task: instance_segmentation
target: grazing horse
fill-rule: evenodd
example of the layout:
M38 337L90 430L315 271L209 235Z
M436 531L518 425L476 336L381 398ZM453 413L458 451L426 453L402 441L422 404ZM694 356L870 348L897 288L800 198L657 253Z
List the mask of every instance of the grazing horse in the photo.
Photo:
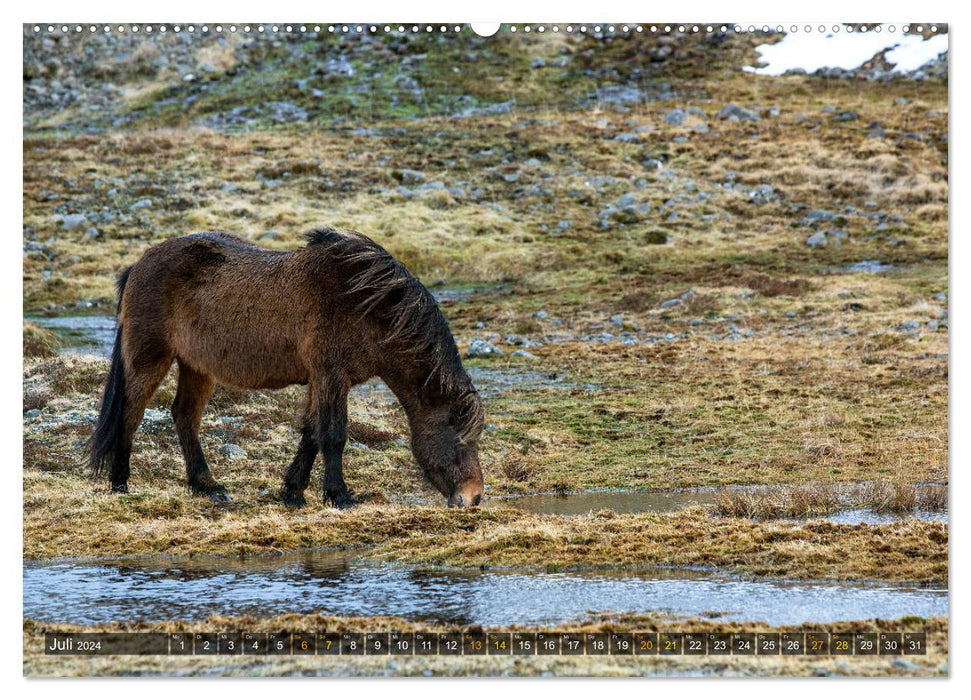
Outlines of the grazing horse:
M232 234L209 232L176 237L151 248L120 276L117 333L97 425L88 445L90 466L96 475L108 470L112 492L127 493L133 438L148 402L175 360L180 371L172 413L192 492L229 502L225 488L213 479L198 440L201 415L218 382L242 389L276 389L295 384L309 385L303 415L302 438L283 481L282 499L288 506L303 507L313 464L319 451L324 463L324 493L337 508L355 505L343 476L342 456L346 441L347 403L349 388L378 375L397 396L408 417L413 455L430 483L447 498L449 507L477 506L484 491L477 445L485 423L482 403L461 362L459 351L446 321L432 295L406 268L373 240L357 232L325 228L307 234L307 246L291 251L266 250Z

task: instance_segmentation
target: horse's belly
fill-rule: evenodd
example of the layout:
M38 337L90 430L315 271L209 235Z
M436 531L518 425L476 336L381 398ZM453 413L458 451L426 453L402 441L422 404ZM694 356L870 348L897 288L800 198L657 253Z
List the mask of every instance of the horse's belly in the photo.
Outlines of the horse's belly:
M220 335L201 332L179 342L176 349L178 357L197 370L213 376L221 383L244 389L276 389L295 384L307 384L308 373L297 352L296 344L283 337L271 337L236 332L230 335Z

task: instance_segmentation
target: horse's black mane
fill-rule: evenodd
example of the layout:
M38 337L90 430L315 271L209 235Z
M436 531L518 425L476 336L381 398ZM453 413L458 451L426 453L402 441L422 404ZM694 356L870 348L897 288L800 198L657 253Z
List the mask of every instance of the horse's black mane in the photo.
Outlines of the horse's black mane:
M385 342L396 342L432 365L426 384L436 382L445 396L462 392L456 407L460 424L457 428L464 439L482 430L483 416L481 403L476 392L466 390L472 386L462 366L458 350L445 318L432 294L395 258L376 242L361 233L327 227L312 231L305 235L309 246L322 246L330 260L344 267L348 275L349 286L345 293L355 298L356 308L364 315L373 313L381 317L391 331Z

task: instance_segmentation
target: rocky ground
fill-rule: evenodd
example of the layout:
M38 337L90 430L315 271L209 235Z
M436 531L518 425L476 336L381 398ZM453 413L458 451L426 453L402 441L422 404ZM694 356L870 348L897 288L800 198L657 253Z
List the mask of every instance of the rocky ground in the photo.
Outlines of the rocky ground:
M24 311L28 315L113 314L114 276L152 244L177 234L220 228L273 248L299 247L304 231L326 224L358 229L381 241L435 292L487 400L488 425L481 449L490 494L601 488L657 488L728 484L820 484L855 481L947 482L948 261L948 118L946 56L910 76L890 75L878 60L857 70L770 78L741 71L758 60L753 47L775 35L589 34L410 35L207 33L38 35L24 28ZM131 495L119 500L88 480L80 462L108 364L102 359L56 356L57 337L25 325L24 418L24 545L29 557L186 551L191 541L205 541L217 552L254 552L351 542L378 546L384 556L446 564L501 564L533 552L601 564L630 533L668 532L648 545L636 536L627 562L686 563L695 556L763 575L920 580L946 579L947 524L907 522L865 532L854 526L797 529L771 547L758 546L774 525L698 515L627 516L560 525L499 510L476 517L384 502L428 493L410 459L403 414L381 391L361 391L351 403L356 432L346 457L348 482L369 503L359 516L337 514L316 499L297 515L275 502L281 472L295 448L299 390L245 394L219 388L203 420L203 446L237 503L230 511L187 496L180 484L181 461L168 414L175 385L170 376L152 403L135 448ZM417 528L407 546L395 547L394 526L367 539L366 512ZM95 536L71 536L68 513L84 512ZM469 554L461 528L471 527L479 547ZM349 519L330 531L313 526Z

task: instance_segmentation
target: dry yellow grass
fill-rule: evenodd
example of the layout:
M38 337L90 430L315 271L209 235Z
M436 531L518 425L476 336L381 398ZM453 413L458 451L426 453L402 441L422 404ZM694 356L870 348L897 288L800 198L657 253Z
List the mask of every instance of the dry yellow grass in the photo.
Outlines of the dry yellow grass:
M918 485L908 482L881 480L857 485L807 484L776 487L746 491L727 491L720 494L713 512L720 515L755 518L804 517L828 514L844 508L865 508L883 512L908 513L920 508L943 511L948 505L948 489L946 485Z
M23 357L28 358L48 358L56 356L58 348L61 347L61 341L55 333L29 322L23 322Z
M584 517L541 516L500 508L458 512L438 507L363 505L350 512L312 506L297 514L273 502L226 509L178 498L122 498L89 493L70 502L71 519L58 518L57 502L32 497L25 506L24 551L27 558L135 556L139 555L264 554L315 548L371 548L369 558L453 567L520 567L559 570L581 567L634 568L657 565L721 567L760 576L809 579L915 581L944 581L947 576L947 525L910 519L881 526L838 525L821 521L802 524L713 517L698 507L671 514L618 515L608 510ZM87 523L79 530L73 523Z

